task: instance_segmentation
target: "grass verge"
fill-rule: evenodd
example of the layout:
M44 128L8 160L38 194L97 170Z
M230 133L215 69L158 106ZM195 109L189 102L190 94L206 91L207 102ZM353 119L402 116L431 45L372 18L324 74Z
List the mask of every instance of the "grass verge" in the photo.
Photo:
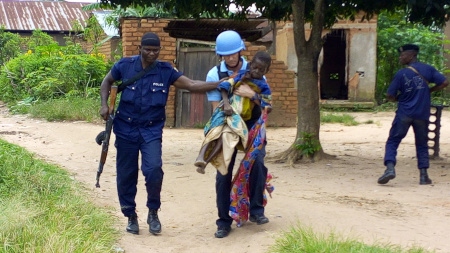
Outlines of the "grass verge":
M38 159L24 149L0 139L0 190L0 243L1 241L0 252L38 252L42 253L53 252L111 252L114 248L114 244L119 236L119 232L114 228L115 218L107 209L96 206L86 198L86 193L81 185L72 179L68 173L59 167L44 162Z
M18 103L10 108L12 113L21 114L28 114L34 118L41 118L50 121L84 121L92 123L96 123L103 122L99 114L100 104L99 100L88 98L73 97L65 99L57 99L45 101L40 101L32 102L22 101Z
M327 236L322 234L314 233L312 229L308 227L304 227L297 225L279 236L274 245L269 249L268 253L350 253L432 253L419 247L403 248L397 245L393 245L386 243L380 243L369 245L356 240L342 237L333 233Z

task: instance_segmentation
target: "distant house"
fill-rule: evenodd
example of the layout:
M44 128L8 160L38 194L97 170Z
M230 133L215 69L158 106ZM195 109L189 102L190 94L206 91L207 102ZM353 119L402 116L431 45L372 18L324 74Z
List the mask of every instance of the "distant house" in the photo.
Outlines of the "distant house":
M108 59L112 58L117 48L119 37L117 29L112 29L105 24L104 19L109 11L83 11L81 8L89 3L84 3L56 1L10 1L0 0L0 26L4 27L6 31L18 34L22 36L30 36L34 30L40 30L50 35L61 45L65 44L65 37L69 35L74 29L74 25L76 21L84 27L86 26L86 22L92 14L95 16L105 32L104 37L104 44L102 44L100 51L106 55ZM85 49L89 51L92 45L88 45L84 42L80 41Z

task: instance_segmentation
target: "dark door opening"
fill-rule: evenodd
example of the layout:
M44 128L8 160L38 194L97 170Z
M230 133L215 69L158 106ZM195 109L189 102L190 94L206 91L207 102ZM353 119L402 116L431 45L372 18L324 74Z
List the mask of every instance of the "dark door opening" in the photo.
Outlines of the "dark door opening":
M346 84L346 78L345 74L346 64L346 35L344 30L333 30L324 37L325 41L323 47L323 60L320 72L320 93L321 99L331 99L344 100L348 99L348 88Z

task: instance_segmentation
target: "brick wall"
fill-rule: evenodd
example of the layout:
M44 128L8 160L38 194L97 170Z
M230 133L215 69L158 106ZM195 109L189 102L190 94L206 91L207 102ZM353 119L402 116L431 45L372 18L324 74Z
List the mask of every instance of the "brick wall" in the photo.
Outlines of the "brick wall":
M106 58L104 59L111 61L115 61L114 57L117 55L120 55L119 46L120 38L116 38L116 37L110 39L98 47L98 52L104 54Z
M297 91L294 83L295 73L289 70L283 61L277 61L275 56L272 56L272 64L269 72L266 76L273 94L273 110L269 117L268 126L296 126L297 102ZM140 40L144 33L149 32L155 32L160 38L162 47L159 59L170 63L175 66L176 54L176 39L171 37L162 30L167 26L170 20L166 19L138 18L128 18L122 20L122 38L123 56L129 56L138 54L138 47L140 44ZM172 86L170 91L166 109L166 117L167 115L166 126L175 126L175 114L176 110L175 105L175 88ZM243 51L243 55L247 57L250 61L257 51L266 50L266 46L254 46L247 42L246 44L247 50Z

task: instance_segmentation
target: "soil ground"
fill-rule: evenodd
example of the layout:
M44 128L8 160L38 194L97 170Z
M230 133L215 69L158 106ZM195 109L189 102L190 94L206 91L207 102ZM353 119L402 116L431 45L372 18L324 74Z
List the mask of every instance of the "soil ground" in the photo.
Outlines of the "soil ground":
M163 156L165 176L162 193L162 205L159 214L163 227L162 234L157 236L150 235L146 222L145 191L142 175L138 186L137 206L141 231L140 235L129 234L124 231L127 220L120 213L115 184L115 148L111 144L105 168L100 180L101 188L95 188L95 178L101 150L93 139L105 126L80 122L60 122L54 123L8 114L5 106L0 106L0 138L23 147L45 160L58 165L69 171L74 178L85 185L93 201L112 210L112 214L118 217L116 226L122 233L116 247L131 253L150 252L250 252L254 253L265 252L280 234L295 225L308 226L318 233L333 233L370 243L375 242L397 244L407 247L417 245L438 252L450 252L450 163L450 112L443 113L440 141L440 158L431 160L430 177L433 181L432 185L419 185L419 175L416 164L413 134L411 130L400 146L398 154L397 178L384 185L377 185L377 178L385 171L382 162L385 143L394 112L370 113L351 113L358 122L374 121L372 124L361 124L357 126L345 126L338 124L325 124L321 126L320 140L325 152L338 158L312 163L300 163L291 168L286 164L273 163L269 160L293 143L296 133L296 128L268 128L267 166L275 178L271 181L276 188L266 207L266 215L270 220L269 224L259 225L249 222L238 228L234 226L230 235L222 240L214 238L216 215L214 181L216 171L210 165L206 169L206 174L198 174L193 165L203 138L202 129L177 129L165 128L163 140Z

